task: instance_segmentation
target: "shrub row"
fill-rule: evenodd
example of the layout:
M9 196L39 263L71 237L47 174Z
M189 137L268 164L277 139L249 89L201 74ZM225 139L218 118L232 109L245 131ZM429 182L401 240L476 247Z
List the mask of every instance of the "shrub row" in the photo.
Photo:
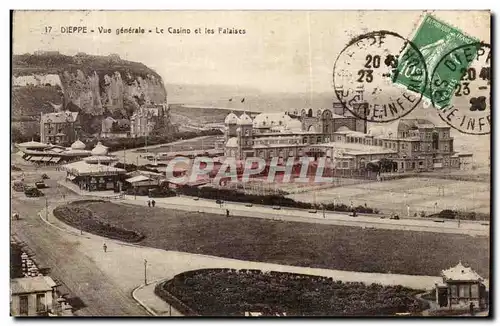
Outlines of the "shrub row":
M318 204L296 201L290 198L279 195L270 194L266 195L249 194L231 189L219 189L211 187L204 187L200 188L188 186L184 186L177 189L177 192L189 196L195 196L208 199L218 199L226 201L241 202L256 204L275 206L279 206L303 209L315 209L319 210L323 209L331 211L351 212L351 207L344 204L333 203L325 204ZM378 214L380 210L360 205L361 206L353 207L358 213Z
M185 316L198 316L199 314L170 293L166 290L169 286L166 284L172 281L165 281L167 282L160 283L155 286L154 293L162 299L167 302L180 312Z
M299 316L370 315L390 315L400 312L409 312L416 313L428 307L427 303L414 297L419 291L399 286L383 286L379 284L366 285L360 282L346 282L336 281L331 278L318 276L300 274L276 272L263 272L259 270L239 270L227 269L206 269L186 272L175 276L172 280L159 284L155 293L165 299L162 290L180 300L193 311L198 314L207 316L212 315L236 316L241 315L248 311L253 312L260 312L266 315L274 315L278 313L285 313L289 316Z
M138 232L121 228L110 224L97 216L90 210L86 208L78 206L78 205L88 201L81 201L78 203L73 203L55 208L53 212L55 217L76 228L94 234L122 241L134 243L143 240L145 236Z
M475 220L482 221L486 221L490 220L490 215L485 213L475 212L465 212L446 209L439 212L440 213L430 215L430 217L436 217L446 219Z

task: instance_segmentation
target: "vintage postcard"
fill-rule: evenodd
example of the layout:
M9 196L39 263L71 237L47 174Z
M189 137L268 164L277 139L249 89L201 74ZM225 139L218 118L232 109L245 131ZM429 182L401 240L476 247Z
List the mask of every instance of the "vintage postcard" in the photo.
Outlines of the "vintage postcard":
M365 11L12 11L10 312L12 316L238 316L242 317L349 316L490 316L491 116L491 13L487 11Z

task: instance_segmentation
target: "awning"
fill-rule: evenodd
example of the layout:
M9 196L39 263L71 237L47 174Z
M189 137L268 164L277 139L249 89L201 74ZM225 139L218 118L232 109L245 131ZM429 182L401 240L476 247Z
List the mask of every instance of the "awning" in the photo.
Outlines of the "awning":
M45 162L49 162L52 158L52 157L45 156L47 157L42 157L41 161Z
M37 161L41 161L43 158L44 157L36 156L32 156L30 160L31 161L35 161L33 162Z
M32 156L31 155L27 155L24 159L29 161L30 160Z
M61 157L52 157L50 161L51 162L57 163L58 162L61 160Z
M152 179L148 177L142 175L138 175L138 176L133 177L126 180L126 182L132 183L146 181L152 181Z
M67 179L72 180L73 180L77 177L73 175L69 175L67 178Z

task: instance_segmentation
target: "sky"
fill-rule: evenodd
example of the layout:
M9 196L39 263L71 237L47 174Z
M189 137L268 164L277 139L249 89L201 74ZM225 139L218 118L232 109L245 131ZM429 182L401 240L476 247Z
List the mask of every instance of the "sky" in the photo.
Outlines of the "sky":
M303 92L307 93L332 91L332 70L336 58L345 45L355 36L377 30L390 30L410 39L425 14L420 11L212 11L206 12L180 11L39 11L35 12L15 12L13 32L13 54L31 53L38 50L59 51L64 54L74 55L78 52L101 55L117 53L124 59L142 62L159 73L166 83L235 85L256 88L263 91L282 92ZM437 11L431 13L436 17L479 39L489 42L489 12ZM122 28L164 29L164 34L148 33L141 35L116 35L115 29ZM73 34L61 33L61 27L84 26L97 32L85 34ZM218 27L244 29L244 35L230 35L218 34ZM167 32L168 27L190 29L192 34L171 34ZM194 34L195 28L216 28L216 34ZM112 28L112 34L97 34L98 27ZM45 33L45 27L52 27L51 33Z

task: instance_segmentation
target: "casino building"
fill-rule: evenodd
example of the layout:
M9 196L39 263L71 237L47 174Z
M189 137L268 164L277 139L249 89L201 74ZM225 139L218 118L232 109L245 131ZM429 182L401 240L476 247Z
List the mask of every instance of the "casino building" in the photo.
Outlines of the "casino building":
M454 152L453 139L450 135L450 127L436 125L425 119L400 119L385 133L375 135L368 131L367 122L354 116L340 104L334 104L333 109L304 109L299 111L275 113L261 113L252 118L244 112L240 117L231 112L225 119L225 156L243 160L249 157L259 157L269 161L274 157L278 157L280 161L284 161L289 157L309 156L314 158L325 157L332 163L335 169L357 171L363 170L369 162L377 162L383 159L394 161L395 170L401 172L416 171L427 171L440 168L468 168L473 155Z

